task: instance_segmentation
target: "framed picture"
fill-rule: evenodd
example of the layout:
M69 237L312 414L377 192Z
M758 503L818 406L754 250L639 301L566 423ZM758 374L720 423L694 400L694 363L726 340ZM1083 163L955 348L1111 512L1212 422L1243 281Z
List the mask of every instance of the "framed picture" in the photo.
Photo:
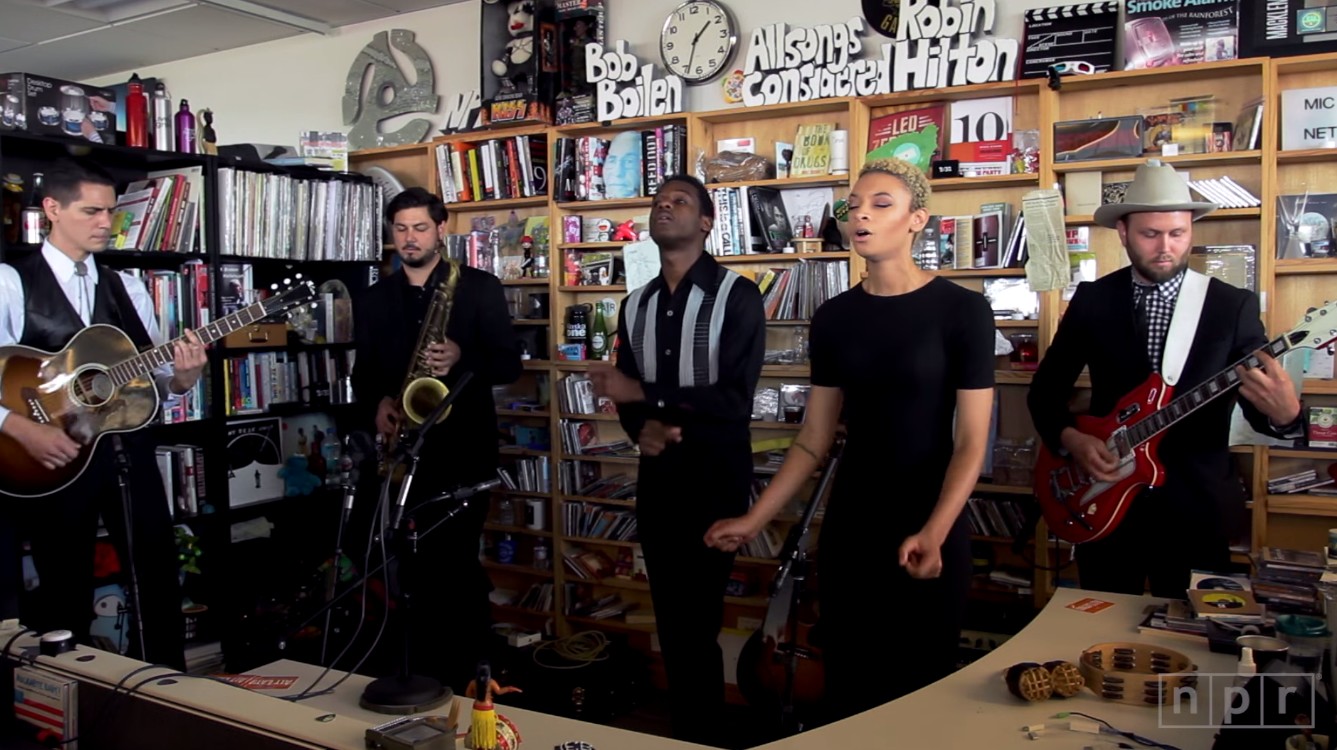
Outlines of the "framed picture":
M226 453L228 461L228 488L230 507L235 508L284 497L285 487L279 472L283 463L283 450L281 434L281 420L277 418L263 418L229 423L226 429Z
M770 252L782 252L792 241L794 234L785 204L779 191L772 188L748 187L748 200L751 207L753 223L753 234L761 239L762 250Z

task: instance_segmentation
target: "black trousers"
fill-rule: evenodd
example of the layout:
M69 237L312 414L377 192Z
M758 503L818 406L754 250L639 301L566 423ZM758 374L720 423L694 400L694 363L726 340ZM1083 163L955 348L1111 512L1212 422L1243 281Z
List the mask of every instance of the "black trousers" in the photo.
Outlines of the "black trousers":
M725 689L723 655L717 639L723 622L724 594L735 556L705 546L704 535L713 521L746 513L752 470L750 449L748 445L706 446L673 445L660 457L643 457L640 463L636 506L638 532L645 558L660 645L668 683L671 727L675 739L715 745L721 740L724 721Z
M104 437L83 475L64 491L36 500L11 501L14 512L5 519L15 540L29 542L40 585L20 613L24 625L41 632L64 628L73 632L78 643L89 644L89 628L93 619L94 555L98 519L101 515L120 560L127 597L132 597L125 521L112 438ZM178 575L179 565L170 512L151 443L143 435L121 435L130 464L131 530L147 654L139 654L139 640L132 621L127 618L129 653L150 662L184 669L184 624ZM13 573L19 569L19 558L8 558L12 574L4 576L5 600L11 600L22 583Z
M1230 567L1229 535L1223 522L1226 511L1210 509L1210 503L1194 503L1169 484L1163 488L1146 490L1132 502L1124 519L1116 529L1103 539L1079 545L1075 551L1080 583L1083 589L1138 595L1145 593L1149 584L1152 596L1185 598L1192 570L1224 572Z
M829 511L829 524L822 527L817 568L820 579L820 617L817 637L823 652L826 677L821 721L835 721L892 701L951 674L955 670L972 572L968 521L960 516L941 548L943 571L934 579L914 579L898 563L899 547L906 537L920 530L915 526L869 523L867 518L837 517Z
M488 494L471 497L467 508L449 519L444 517L460 504L452 500L428 503L433 496L495 477L496 458L471 457L467 462L445 457L428 445L424 449L408 500L400 536L386 530L387 554L398 557L389 567L392 614L374 659L363 670L395 675L403 661L404 633L409 634L409 668L416 674L437 678L461 695L474 676L478 661L489 658L491 616L488 596L493 586L479 558L479 544L490 501ZM361 567L370 525L377 522L374 513L380 480L371 464L363 477L350 528L355 530L347 546L356 564ZM409 549L406 536L410 529L419 535L416 543ZM389 496L391 518L398 489L395 485ZM379 551L373 549L369 569L379 564ZM353 662L338 665L349 669Z

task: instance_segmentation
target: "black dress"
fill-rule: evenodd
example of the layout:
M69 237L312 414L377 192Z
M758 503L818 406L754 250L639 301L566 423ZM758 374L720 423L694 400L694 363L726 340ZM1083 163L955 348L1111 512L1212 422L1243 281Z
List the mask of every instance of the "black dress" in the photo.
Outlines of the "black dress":
M954 667L971 572L968 523L960 516L942 547L943 571L938 579L915 580L897 563L901 542L921 529L937 503L954 445L956 390L991 388L994 384L993 317L985 297L938 277L921 288L898 296L873 296L859 285L822 305L813 318L811 334L811 381L815 385L842 389L848 440L819 536L820 638L826 661L826 691L832 720L885 703L948 674Z

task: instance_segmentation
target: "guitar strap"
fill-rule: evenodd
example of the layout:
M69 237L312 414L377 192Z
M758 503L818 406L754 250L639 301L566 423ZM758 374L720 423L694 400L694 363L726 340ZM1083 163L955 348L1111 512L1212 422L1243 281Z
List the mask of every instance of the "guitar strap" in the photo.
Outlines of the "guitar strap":
M1186 275L1175 305L1162 359L1161 377L1167 385L1173 386L1177 384L1196 334L1210 280L1207 276L1192 269L1186 269Z

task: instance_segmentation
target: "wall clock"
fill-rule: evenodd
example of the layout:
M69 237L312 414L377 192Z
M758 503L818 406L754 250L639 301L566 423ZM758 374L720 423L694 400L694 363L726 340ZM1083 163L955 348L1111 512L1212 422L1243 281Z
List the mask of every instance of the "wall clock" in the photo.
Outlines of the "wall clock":
M680 5L667 16L660 34L660 51L663 64L668 71L679 76L689 84L699 84L710 80L724 71L735 53L738 41L738 26L732 12L717 0L689 0Z

